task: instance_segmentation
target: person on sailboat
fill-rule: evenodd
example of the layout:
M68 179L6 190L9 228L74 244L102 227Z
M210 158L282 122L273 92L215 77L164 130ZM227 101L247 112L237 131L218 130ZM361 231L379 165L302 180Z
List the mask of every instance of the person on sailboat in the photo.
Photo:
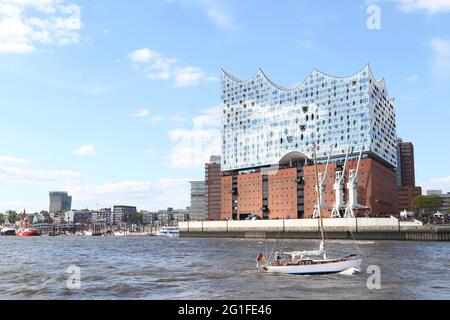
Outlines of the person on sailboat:
M281 261L282 259L279 252L276 252L275 257L276 255L276 263L274 263L278 266L281 266Z
M257 262L260 263L264 262L266 259L263 253L261 252L257 258Z

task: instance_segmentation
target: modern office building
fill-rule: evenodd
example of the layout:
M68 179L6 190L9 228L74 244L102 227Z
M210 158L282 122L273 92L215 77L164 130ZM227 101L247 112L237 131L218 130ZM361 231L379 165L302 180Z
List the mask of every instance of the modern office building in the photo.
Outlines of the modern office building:
M398 186L407 187L405 186L415 187L415 174L414 151L414 145L410 142L403 142L402 139L397 139L397 160L398 164L397 169L397 182Z
M72 200L72 196L69 196L67 192L49 192L50 201L49 212L52 213L60 213L64 212L69 211L71 210Z
M222 176L221 171L221 156L211 156L209 163L205 163L205 176L206 198L206 211L208 220L219 220L221 213L221 180Z
M113 220L114 218L113 224L115 225L121 223L127 223L129 220L130 222L130 218L133 214L137 213L137 208L133 206L129 206L119 205L113 207Z
M247 81L240 80L222 70L222 107L221 210L220 219L242 219L251 214L256 214L265 219L290 218L301 218L311 216L317 203L316 180L312 165L314 145L319 163L324 163L330 155L331 160L325 189L327 194L325 216L330 215L334 199L333 180L338 171L342 171L345 157L349 154L344 174L345 186L348 180L349 169L356 168L358 156L362 151L362 158L357 185L358 200L366 215L397 214L396 168L397 164L395 104L388 94L384 80L375 80L368 65L359 72L349 77L334 77L315 70L302 82L290 88L284 88L274 83L260 70ZM350 197L347 190L343 194L344 202ZM324 172L325 164L319 167L320 174Z
M398 201L399 211L404 211L413 212L413 202L415 197L422 194L422 188L415 185L415 173L414 150L414 145L410 142L405 142L399 138L397 140L397 169L396 174L398 189Z
M207 220L206 192L205 181L190 181L191 187L190 201L191 205L190 206L190 216L191 220Z

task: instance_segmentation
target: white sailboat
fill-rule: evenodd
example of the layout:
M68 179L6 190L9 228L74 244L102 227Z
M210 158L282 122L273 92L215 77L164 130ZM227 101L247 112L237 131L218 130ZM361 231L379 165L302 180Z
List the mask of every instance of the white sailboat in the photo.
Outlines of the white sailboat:
M314 145L314 157L316 180L317 184L316 187L318 200L317 204L318 208L317 212L320 220L321 240L319 250L307 251L301 251L277 253L273 259L269 257L268 261L263 253L260 254L257 259L257 267L261 272L278 273L296 275L315 275L339 273L352 268L359 269L362 263L362 256L359 254L349 254L340 258L332 259L327 259L326 244L323 223L323 218L320 210L322 206L320 185L321 180L318 173L316 157L316 148Z

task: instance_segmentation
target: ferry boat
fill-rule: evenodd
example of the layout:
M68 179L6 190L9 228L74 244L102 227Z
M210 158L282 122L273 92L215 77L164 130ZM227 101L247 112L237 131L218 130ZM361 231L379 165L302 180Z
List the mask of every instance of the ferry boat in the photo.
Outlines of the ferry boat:
M175 237L179 237L179 228L177 227L172 227L166 226L162 228L155 234L158 236Z
M320 191L322 182L326 174L331 155L328 158L327 165L324 174L320 180L317 167L316 150L316 146L313 145L315 172L317 184L316 191L318 199L316 209L320 224L321 240L319 250L286 252L282 253L276 252L274 258L270 255L266 261L266 256L262 253L256 258L258 271L273 273L277 273L295 275L318 275L339 273L350 269L359 270L362 263L362 256L360 253L356 254L351 254L335 259L327 259L326 245L324 232L323 219L321 212L321 200L322 196ZM358 169L361 158L362 151L359 156Z

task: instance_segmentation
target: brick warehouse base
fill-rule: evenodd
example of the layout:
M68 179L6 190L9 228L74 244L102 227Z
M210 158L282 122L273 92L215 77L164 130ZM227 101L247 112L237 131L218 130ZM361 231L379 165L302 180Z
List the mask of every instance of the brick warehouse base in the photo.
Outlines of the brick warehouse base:
M279 168L278 170L246 173L236 173L222 177L221 188L221 220L227 219L242 220L244 216L251 214L257 215L262 218L275 219L285 219L308 218L312 217L317 200L315 166L301 164L296 166ZM362 216L398 215L398 209L396 175L394 170L371 158L361 160L358 177L357 192L357 200L365 209L357 213ZM341 169L342 163L333 162L329 164L325 190L325 204L327 209L322 210L323 217L330 217L332 208L335 202L335 193L333 186L337 170ZM344 183L348 181L349 171L356 168L357 160L350 160L345 167ZM325 172L325 165L321 164L317 166L319 173ZM344 190L344 202L349 197L347 188Z

